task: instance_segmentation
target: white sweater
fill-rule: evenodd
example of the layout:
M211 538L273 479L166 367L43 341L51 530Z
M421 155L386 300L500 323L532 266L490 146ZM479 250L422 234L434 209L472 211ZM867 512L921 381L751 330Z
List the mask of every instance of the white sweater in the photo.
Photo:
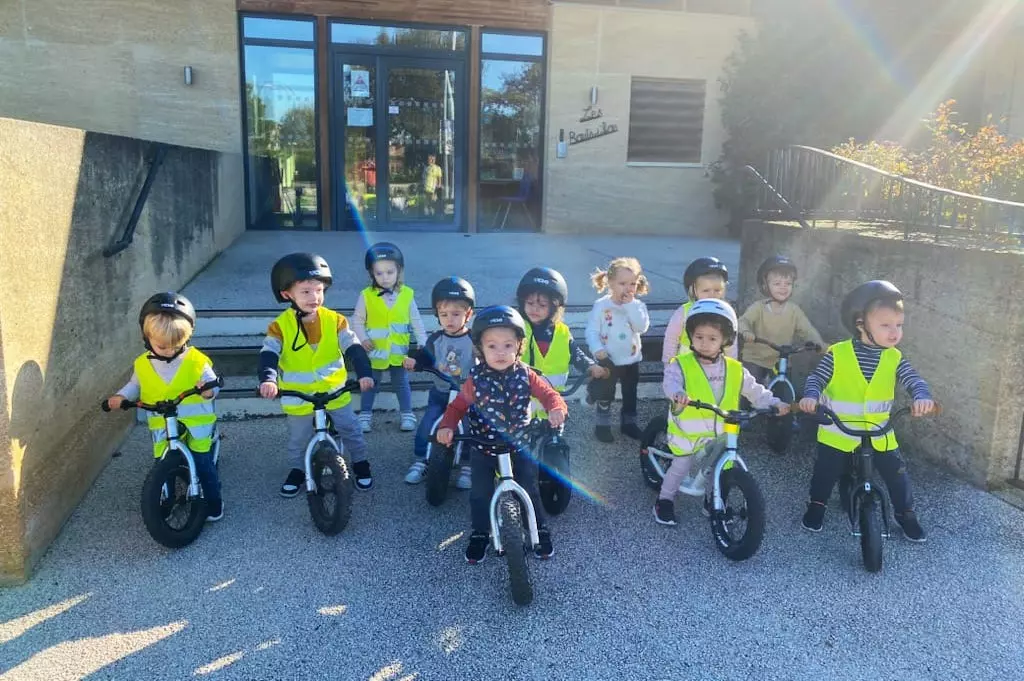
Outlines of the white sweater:
M645 304L639 299L620 305L612 301L610 296L606 295L595 302L587 324L585 337L591 353L595 354L602 350L607 352L612 363L618 366L633 364L641 362L641 335L648 330L650 323L649 315Z

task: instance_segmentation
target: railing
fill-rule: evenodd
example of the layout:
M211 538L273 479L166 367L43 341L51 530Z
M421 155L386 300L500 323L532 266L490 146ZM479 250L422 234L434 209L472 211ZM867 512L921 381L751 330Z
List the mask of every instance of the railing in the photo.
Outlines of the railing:
M160 143L154 143L152 153L149 159L146 174L141 189L136 197L133 209L125 226L122 236L116 241L103 250L103 256L109 258L125 250L132 243L135 231L144 206L148 198L154 179L168 152L170 146Z
M802 220L817 228L819 222L831 222L834 227L847 222L885 225L902 229L906 239L923 232L932 235L936 241L945 236L970 234L988 235L995 241L1009 237L1018 245L1024 237L1024 204L968 194L935 186L891 173L823 150L805 146L792 146L771 153L757 189L756 211L759 216L794 219L786 214L795 209ZM784 197L790 209L779 209L779 197Z

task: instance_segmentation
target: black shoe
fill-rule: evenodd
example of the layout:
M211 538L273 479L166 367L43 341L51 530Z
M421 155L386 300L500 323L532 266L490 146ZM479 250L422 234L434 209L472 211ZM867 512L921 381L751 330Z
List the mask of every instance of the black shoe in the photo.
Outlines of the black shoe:
M546 528L540 528L538 531L538 543L534 548L534 556L539 559L544 560L551 558L554 552L551 540L551 532Z
M280 496L287 498L291 498L296 496L305 482L305 474L303 470L294 467L289 473L284 483L280 489Z
M636 440L640 440L642 436L642 433L636 423L625 423L620 426L620 431L623 435Z
M474 565L484 561L490 540L490 534L481 532L473 532L470 537L465 556L467 563Z
M917 543L923 543L927 541L927 537L926 533L920 525L913 510L908 510L901 514L895 516L896 521L902 529L906 538L910 541Z
M804 529L813 532L819 532L822 530L824 517L826 509L824 504L816 502L809 502L805 513L802 520L802 525Z
M672 500L666 499L658 499L654 506L654 513L655 519L658 524L670 526L675 526L677 523L674 511L674 504Z
M352 469L355 480L355 485L356 489L363 491L371 489L373 485L373 480L369 462L366 460L352 463Z
M596 426L595 431L595 436L600 442L610 443L614 441L610 426L605 425L603 426Z
M221 520L224 516L224 506L222 498L214 504L212 503L208 505L206 522L216 522Z

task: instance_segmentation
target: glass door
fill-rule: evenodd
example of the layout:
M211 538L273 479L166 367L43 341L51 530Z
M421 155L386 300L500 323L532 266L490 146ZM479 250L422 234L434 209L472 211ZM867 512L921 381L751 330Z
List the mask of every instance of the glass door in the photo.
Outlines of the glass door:
M342 229L374 229L378 222L378 141L380 113L377 103L378 88L376 59L372 57L340 55L336 60L335 73L340 74L339 85L341 105L337 107L336 123L333 127L336 135L340 134L341 160L334 167L342 169L342 177L337 180L336 205L344 206L344 211L337 211L343 218Z

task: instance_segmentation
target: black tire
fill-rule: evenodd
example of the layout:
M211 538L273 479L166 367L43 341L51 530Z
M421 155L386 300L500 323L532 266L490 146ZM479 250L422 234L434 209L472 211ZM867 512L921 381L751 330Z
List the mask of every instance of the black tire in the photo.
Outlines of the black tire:
M451 473L454 463L455 452L454 447L446 447L432 442L428 444L427 461L425 476L425 494L427 502L432 506L439 506L444 503L448 495Z
M748 472L736 467L723 471L721 483L721 489L726 508L722 516L712 511L711 520L712 532L720 552L732 561L740 561L748 559L758 551L763 539L765 523L765 507L762 493L755 479ZM738 491L742 496L742 501L738 503L732 500L734 491ZM742 524L743 531L738 534L732 530Z
M525 527L520 505L514 496L506 493L499 502L499 535L503 551L508 567L511 596L514 603L521 606L529 605L533 599L533 591L527 561L527 544Z
M771 450L777 454L784 454L788 449L792 440L794 419L794 415L776 416L768 418L766 422L766 440ZM793 403L795 397L787 384L779 383L772 387L772 394L788 405Z
M645 482L650 489L660 490L663 481L662 477L650 462L647 452L648 448L652 446L662 451L668 452L667 435L667 416L658 416L651 420L644 430L641 441L640 468Z
M207 503L200 497L188 498L188 489L190 478L188 466L184 456L176 452L170 452L162 459L156 462L150 470L143 484L141 498L141 514L147 530L156 542L166 547L174 549L183 547L193 542L202 531L207 515ZM166 497L163 493L165 483L169 493Z
M881 518L878 510L879 506L874 496L864 496L861 501L859 509L859 524L862 558L866 570L873 573L878 572L882 569L883 556Z
M565 511L572 497L571 472L568 446L564 444L554 445L542 443L538 458L539 464L538 484L541 501L546 512L550 515L559 515Z
M313 480L316 486L314 492L307 492L307 500L312 520L319 531L328 536L333 536L341 532L347 525L350 519L353 488L348 467L342 455L329 444L322 441L313 453L311 466Z

